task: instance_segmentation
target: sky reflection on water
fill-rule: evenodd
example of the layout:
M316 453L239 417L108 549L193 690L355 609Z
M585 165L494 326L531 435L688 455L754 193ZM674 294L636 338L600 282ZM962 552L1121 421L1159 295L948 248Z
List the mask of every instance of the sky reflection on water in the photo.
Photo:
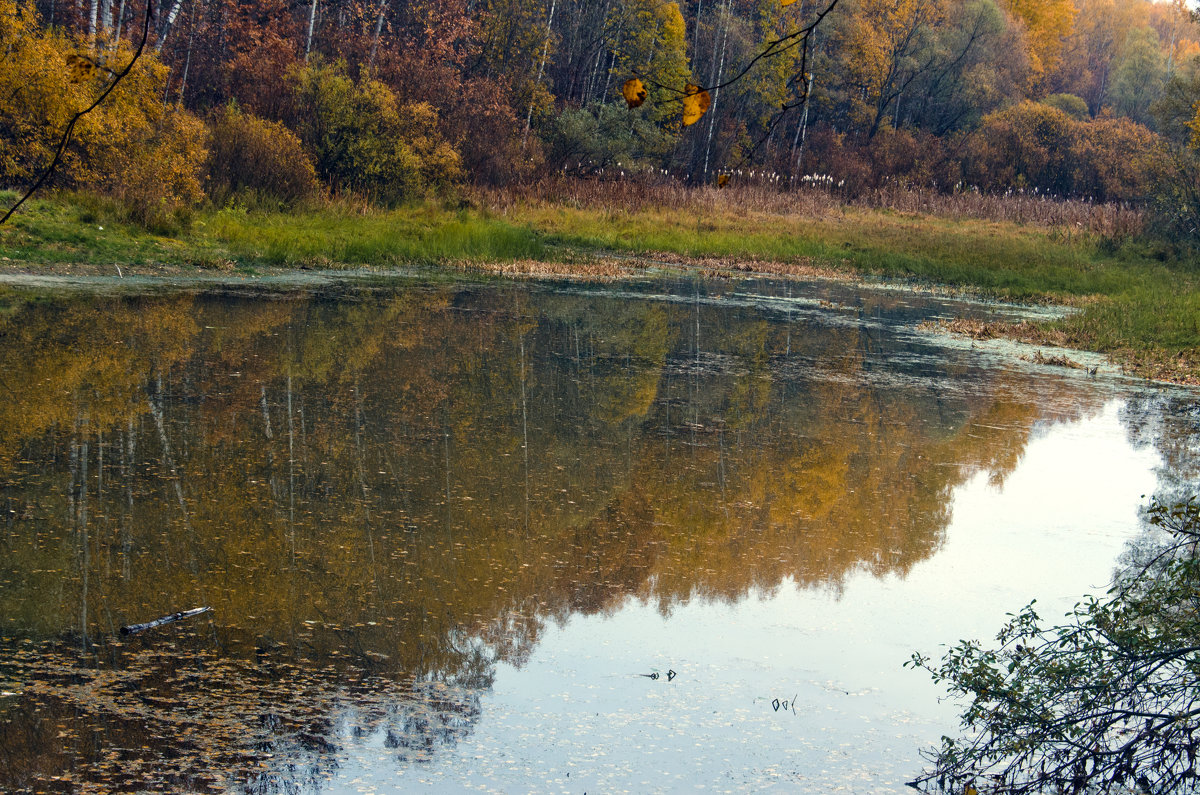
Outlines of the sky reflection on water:
M919 762L915 754L957 725L953 705L938 703L939 690L923 675L900 667L914 650L934 651L947 642L997 629L1007 613L1036 597L1047 617L1065 613L1082 594L1103 588L1116 558L1138 521L1139 495L1154 490L1157 454L1131 448L1119 420L1120 402L1113 401L1095 418L1050 427L1028 446L1020 466L999 485L981 472L954 492L952 520L942 550L904 576L856 573L835 589L801 589L788 580L769 593L756 590L734 604L696 600L673 607L669 616L633 598L611 616L575 617L546 635L524 669L502 666L477 729L454 752L404 776L431 788L516 790L528 784L541 792L688 791L703 783L712 791L778 790L818 793L845 790L901 793ZM639 678L629 672L655 668L680 672L672 685ZM395 781L386 765L371 768L384 773L379 782Z

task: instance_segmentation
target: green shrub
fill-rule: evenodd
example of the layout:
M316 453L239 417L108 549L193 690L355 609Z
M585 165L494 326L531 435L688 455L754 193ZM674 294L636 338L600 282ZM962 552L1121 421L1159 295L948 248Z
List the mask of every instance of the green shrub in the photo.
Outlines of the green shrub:
M1084 121L1092 116L1085 100L1073 94L1059 93L1042 98L1041 103L1061 111L1076 121Z
M1200 158L1195 150L1173 147L1156 163L1152 176L1152 188L1148 221L1150 236L1167 245L1167 256L1192 263L1196 262L1196 251L1200 246Z
M641 110L632 110L619 103L594 103L586 108L564 110L552 121L546 134L547 166L572 173L587 173L620 165L631 170L659 165L672 144L672 137L648 119Z
M213 118L209 131L209 154L206 170L206 187L209 197L218 205L224 205L235 196L251 197L254 202L268 202L287 207L315 193L318 187L314 168L298 138L283 125L242 113L234 104L226 107Z
M444 190L462 178L459 154L440 134L436 111L428 104L401 105L392 91L383 83L365 78L356 83L346 74L344 64L313 63L293 73L297 101L292 125L313 158L317 173L335 189L360 192L386 205Z

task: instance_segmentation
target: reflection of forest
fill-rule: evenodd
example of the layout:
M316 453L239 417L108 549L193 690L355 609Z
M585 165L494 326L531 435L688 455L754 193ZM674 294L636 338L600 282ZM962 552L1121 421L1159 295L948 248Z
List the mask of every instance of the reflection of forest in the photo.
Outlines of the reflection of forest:
M937 549L947 524L949 491L979 470L1001 477L1015 465L1034 426L1054 400L1045 381L1036 400L1013 373L973 371L946 352L934 367L892 336L851 325L790 322L748 307L538 293L522 288L450 287L330 296L65 299L17 304L0 317L0 480L5 518L0 537L0 631L15 641L58 641L86 651L74 670L76 680L138 669L138 688L161 689L186 677L149 661L154 641L112 642L117 626L202 604L214 606L213 621L172 635L190 660L218 650L221 661L278 658L315 681L319 670L350 672L411 694L390 700L428 710L428 696L411 696L433 678L456 691L456 715L478 714L468 694L488 687L497 658L520 664L534 646L542 621L613 608L629 595L656 601L664 611L690 597L731 599L784 581L834 586L855 569L902 573ZM58 713L49 708L0 729L5 748L29 748L0 770L0 785L31 774ZM234 692L256 677L226 674L214 690L242 721L261 720L260 700ZM37 666L0 648L0 678L31 679ZM105 728L113 737L135 731L118 700L109 699ZM195 661L201 681L218 666ZM875 298L870 312L887 313L886 299ZM451 737L463 721L444 722Z

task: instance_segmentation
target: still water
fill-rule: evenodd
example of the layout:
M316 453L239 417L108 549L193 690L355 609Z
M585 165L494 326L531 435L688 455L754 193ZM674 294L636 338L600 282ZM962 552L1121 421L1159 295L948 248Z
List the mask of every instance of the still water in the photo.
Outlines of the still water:
M1084 593L1103 590L1128 541L1140 538L1143 495L1179 493L1197 481L1198 395L1026 360L1015 346L977 346L920 328L926 319L1007 316L1016 309L829 283L701 280L671 276L609 285L345 281L162 287L137 291L8 289L0 308L0 791L338 792L459 791L596 793L682 791L905 792L925 749L956 729L956 709L925 676L901 667L912 653L994 633L1006 615L1036 597L1045 616L1061 615ZM202 605L212 612L125 637L119 627Z

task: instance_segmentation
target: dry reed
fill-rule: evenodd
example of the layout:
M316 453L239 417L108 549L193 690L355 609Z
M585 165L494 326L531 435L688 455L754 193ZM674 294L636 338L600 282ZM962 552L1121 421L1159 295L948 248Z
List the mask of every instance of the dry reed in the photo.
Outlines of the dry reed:
M670 178L630 177L619 179L575 179L555 176L498 189L478 189L475 199L494 212L505 216L519 206L557 206L637 212L653 208L687 209L698 214L709 213L748 212L821 218L837 215L849 207L955 219L972 219L1045 227L1068 239L1071 235L1086 233L1120 241L1143 230L1144 214L1136 208L1118 204L1102 204L1081 200L1067 200L1030 193L986 194L969 190L951 194L893 185L867 192L853 201L842 197L835 188L807 185L791 191L780 189L775 183L749 181L724 188L689 186Z
M921 330L947 332L961 335L981 341L1002 338L1033 344L1067 347L1077 343L1061 330L1024 321L1014 323L997 321L983 321L960 317L952 320L926 321L918 326Z

